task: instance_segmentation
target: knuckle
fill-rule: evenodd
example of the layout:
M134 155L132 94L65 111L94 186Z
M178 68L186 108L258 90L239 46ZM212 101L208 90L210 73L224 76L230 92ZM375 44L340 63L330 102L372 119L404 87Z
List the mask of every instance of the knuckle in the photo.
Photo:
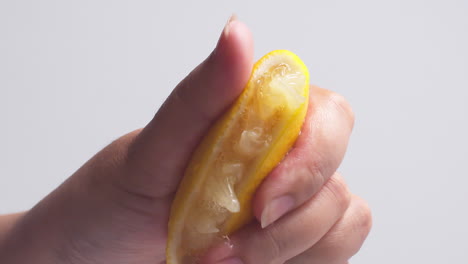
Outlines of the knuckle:
M281 238L279 230L276 227L274 223L268 227L265 231L265 235L266 239L265 241L268 241L269 253L270 253L268 259L269 257L270 262L268 263L275 263L279 261L281 261L281 257L282 253L286 248L285 244Z
M308 174L308 180L313 182L319 188L323 186L329 178L333 175L334 163L334 159L331 158L329 153L317 150L310 150L313 153L308 153L309 156L308 161L304 166Z
M339 173L335 173L328 181L325 187L336 202L337 205L342 212L346 211L346 210L349 206L351 199L351 194L346 183L343 178Z
M359 197L354 194L352 200L353 205L351 206L353 211L350 217L351 217L347 227L342 230L346 233L343 236L343 240L342 244L346 245L343 251L347 257L352 257L359 251L371 229L372 225L372 218L371 211L366 201Z
M336 106L338 110L342 112L345 116L351 127L351 129L354 125L355 119L355 115L350 104L346 99L344 96L335 92L330 92L329 97L330 103L331 101L334 106Z
M357 196L355 196L356 202L356 213L355 228L361 236L362 241L366 238L370 231L372 227L372 215L371 210L367 202L363 199Z
M315 193L324 185L328 178L326 171L326 167L323 162L322 162L318 159L319 161L307 163L304 167L305 173L303 173L303 176L301 182L302 186L306 186L312 193L311 194Z

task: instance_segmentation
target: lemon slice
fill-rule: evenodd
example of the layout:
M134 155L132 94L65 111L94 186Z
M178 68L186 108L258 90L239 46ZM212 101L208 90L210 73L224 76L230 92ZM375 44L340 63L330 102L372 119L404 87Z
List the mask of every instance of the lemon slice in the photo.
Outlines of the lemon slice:
M208 248L221 241L227 236L252 220L251 201L254 192L264 178L283 158L298 136L307 110L309 91L309 73L303 62L292 51L279 50L268 53L255 64L250 78L244 90L232 106L210 129L195 151L190 161L171 208L166 256L168 264L193 264Z

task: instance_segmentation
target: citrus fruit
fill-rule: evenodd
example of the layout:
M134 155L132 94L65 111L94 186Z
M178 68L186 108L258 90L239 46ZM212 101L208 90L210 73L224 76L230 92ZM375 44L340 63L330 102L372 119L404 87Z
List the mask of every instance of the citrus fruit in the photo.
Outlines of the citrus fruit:
M193 264L209 248L220 241L253 219L251 204L252 197L256 189L267 174L279 163L298 137L307 110L309 91L309 73L303 62L292 52L284 50L276 50L262 57L254 66L249 81L241 94L233 104L209 130L194 152L179 186L171 208L166 256L168 264Z

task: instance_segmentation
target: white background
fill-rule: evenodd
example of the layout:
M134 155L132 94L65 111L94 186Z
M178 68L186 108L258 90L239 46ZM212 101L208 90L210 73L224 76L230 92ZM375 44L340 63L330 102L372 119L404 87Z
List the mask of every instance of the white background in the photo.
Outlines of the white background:
M71 174L92 155L120 135L143 125L150 119L174 86L211 51L226 20L233 11L251 27L254 35L256 58L273 49L288 49L298 54L308 65L313 83L340 92L351 102L357 117L356 126L348 154L340 170L354 191L368 200L374 215L374 228L361 252L353 259L352 263L380 264L409 263L464 263L468 258L468 190L468 174L465 165L468 161L468 0L422 1L411 0L379 1L364 0L268 1L102 1L0 0L0 213L7 213L30 208Z

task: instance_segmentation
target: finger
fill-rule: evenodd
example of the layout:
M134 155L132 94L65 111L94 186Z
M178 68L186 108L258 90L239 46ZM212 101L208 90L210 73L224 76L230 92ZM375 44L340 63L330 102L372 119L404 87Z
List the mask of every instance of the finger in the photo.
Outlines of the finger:
M154 197L160 197L174 192L183 173L184 168L193 150L212 123L238 96L249 78L252 65L253 49L253 44L250 32L244 24L236 20L230 20L223 31L216 47L209 57L188 75L173 91L153 119L136 138L129 150L128 159L129 168L131 177L124 180L127 187L139 193Z
M320 241L307 251L286 262L288 264L302 264L306 263L311 264L319 264L323 263L332 264L337 264L344 263L357 253L370 231L372 224L372 219L370 210L366 202L361 198L353 194L350 205L343 217L335 225Z
M354 119L350 106L340 95L324 89L312 86L309 108L301 133L294 147L281 163L276 167L264 181L256 192L253 202L254 213L263 227L267 226L289 211L299 206L315 194L337 169L342 160L345 153L353 125Z
M281 263L303 252L309 248L314 244L341 218L349 204L350 194L345 183L339 175L335 174L314 197L295 210L266 228L262 229L256 222L248 226L232 236L231 240L232 244L231 246L223 244L212 249L202 261L202 263L223 263L222 260L228 260L234 258L241 259L244 264L267 263Z

